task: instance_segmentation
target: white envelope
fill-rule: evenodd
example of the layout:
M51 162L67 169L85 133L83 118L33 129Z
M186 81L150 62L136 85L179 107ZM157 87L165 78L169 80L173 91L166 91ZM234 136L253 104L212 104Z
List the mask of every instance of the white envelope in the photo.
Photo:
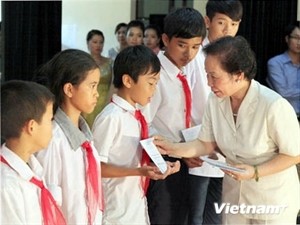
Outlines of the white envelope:
M212 159L207 156L204 156L200 157L202 160L210 164L211 165L219 168L222 169L229 171L238 172L242 173L246 171L245 170L231 166L221 161Z
M161 155L159 151L156 146L155 146L153 142L154 138L150 138L142 140L140 142L143 147L151 159L154 163L159 169L162 172L160 173L165 173L167 170L167 164Z

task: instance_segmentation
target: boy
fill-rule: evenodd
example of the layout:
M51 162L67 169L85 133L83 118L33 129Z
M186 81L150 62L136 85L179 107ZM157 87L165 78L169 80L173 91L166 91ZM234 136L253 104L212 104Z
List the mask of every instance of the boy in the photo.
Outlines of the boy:
M150 224L147 209L147 201L145 195L147 187L144 182L146 177L153 179L164 179L166 176L179 170L179 163L170 165L175 168L170 168L165 174L161 174L156 167L142 164L140 159L143 158L142 149L139 143L142 129L142 138L148 138L143 133L147 131L147 124L139 123L139 118L135 116L140 112L138 106L144 106L149 103L155 91L157 82L159 81L160 63L156 55L148 48L141 45L128 47L119 53L114 62L114 78L113 83L118 92L112 96L111 103L105 107L103 111L97 116L93 126L93 133L95 146L99 152L100 158L106 209L103 215L103 224L133 224L146 225Z
M187 65L187 71L193 71L188 74L192 76L188 77L192 87L192 97L193 101L192 110L192 119L195 125L201 124L205 106L210 90L209 86L207 84L206 72L204 68L204 63L205 57L202 48L218 38L228 35L235 36L238 30L241 21L243 10L241 2L237 0L209 0L206 5L206 12L205 21L208 32L206 37L202 43L202 47L193 61ZM190 188L189 207L189 225L210 224L221 224L221 214L217 214L215 210L214 203L221 203L222 183L222 178L224 174L221 170L203 162L203 165L198 157L193 159L185 160L189 162L189 184ZM220 160L224 160L224 157L219 154L217 155Z
M145 111L149 123L151 123L153 130L175 142L182 142L181 130L189 128L191 124L191 96L189 87L183 74L184 67L195 57L206 33L203 16L197 10L190 8L180 8L170 13L165 17L164 24L164 31L162 38L166 50L158 53L161 65L161 78L157 86L157 90L150 104ZM182 225L186 223L188 206L187 201L188 185L187 187L188 170L182 159L181 164L180 172L172 176L165 180L159 181L152 180L147 194L149 213L151 224L178 224ZM177 160L170 156L169 161Z
M66 224L62 214L49 191L44 187L42 187L42 179L41 178L42 168L33 154L46 147L52 136L52 127L53 107L54 97L48 89L34 82L18 81L8 81L1 86L1 137L5 141L1 148L1 224L51 224L59 225Z

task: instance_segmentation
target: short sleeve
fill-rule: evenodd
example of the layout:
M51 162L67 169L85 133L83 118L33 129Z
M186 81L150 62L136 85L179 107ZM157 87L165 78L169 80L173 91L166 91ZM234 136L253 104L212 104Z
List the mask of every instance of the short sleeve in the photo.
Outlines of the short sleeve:
M280 98L274 102L270 107L267 115L268 131L271 138L278 147L280 153L292 156L300 155L300 130L296 115L291 105L284 98Z
M92 129L94 141L94 145L97 150L99 154L100 158L101 161L107 163L108 161L109 151L112 146L113 146L115 138L119 129L118 128L118 124L120 123L118 117L114 116L112 115L114 114L100 114L96 119L95 121Z

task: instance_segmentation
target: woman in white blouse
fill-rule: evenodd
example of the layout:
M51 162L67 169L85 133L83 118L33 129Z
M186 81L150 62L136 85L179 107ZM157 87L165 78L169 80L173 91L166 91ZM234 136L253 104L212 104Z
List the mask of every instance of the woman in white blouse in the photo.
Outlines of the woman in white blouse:
M157 137L155 142L160 148L163 153L185 157L192 157L211 154L216 149L220 149L221 153L225 155L227 163L244 170L244 172L239 172L224 170L225 174L223 184L222 205L215 205L215 211L223 214L223 224L296 224L296 217L300 207L299 182L295 165L300 162L300 131L296 115L291 105L278 94L262 85L253 79L256 73L256 62L254 54L246 40L240 36L235 37L224 37L213 42L204 48L206 55L205 68L207 73L208 83L212 91L206 107L200 134L198 139L192 142L184 143L172 143L161 137Z

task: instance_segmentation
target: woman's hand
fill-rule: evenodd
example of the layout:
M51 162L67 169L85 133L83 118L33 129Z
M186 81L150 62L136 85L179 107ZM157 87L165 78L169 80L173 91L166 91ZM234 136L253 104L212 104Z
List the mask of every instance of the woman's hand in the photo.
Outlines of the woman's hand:
M234 167L245 170L243 171L245 172L238 172L234 171L222 170L224 173L228 175L234 179L239 181L244 180L249 180L255 178L255 170L253 166L245 164L237 164L239 165L234 165Z
M154 140L153 142L156 146L161 154L164 155L168 155L172 154L173 149L174 147L174 143L171 142L164 137L162 136L156 135L152 137L154 138Z

